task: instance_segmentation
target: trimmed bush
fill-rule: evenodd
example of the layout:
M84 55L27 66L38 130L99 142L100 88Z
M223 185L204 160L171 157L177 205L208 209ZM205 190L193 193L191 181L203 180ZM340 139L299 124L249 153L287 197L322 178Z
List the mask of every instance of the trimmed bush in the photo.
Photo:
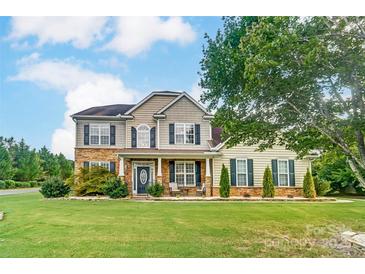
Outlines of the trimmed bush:
M317 196L323 196L327 194L327 193L331 191L331 184L330 182L326 180L321 180L316 176L314 177L313 177L315 188L315 189Z
M156 183L154 184L149 186L147 189L148 194L154 197L161 197L163 193L164 189L162 184Z
M5 180L6 188L6 189L10 189L15 188L15 181L13 180Z
M57 177L50 177L43 183L41 187L40 192L45 198L52 198L63 197L70 193L70 187L64 183L64 182L61 178Z
M303 189L304 197L307 198L316 198L316 192L314 183L313 178L308 168L307 171L303 181Z
M30 182L15 182L15 188L30 188L31 186Z
M1 180L0 181L0 189L5 189L6 187L5 181Z
M113 199L122 198L126 197L129 194L127 185L118 178L112 177L114 178L110 178L107 180L103 190L106 195Z
M220 180L220 187L219 191L220 193L220 197L227 198L230 196L230 183L228 170L225 166L224 163L222 166Z
M92 167L88 168L80 168L79 172L74 176L67 179L67 184L71 186L76 195L80 196L91 195L98 195L96 194L104 195L104 188L108 179L112 178L116 178L116 175L110 172L106 169L101 167Z
M263 198L268 197L273 198L275 195L275 188L273 183L272 174L271 170L269 166L267 166L264 173L263 180L263 187L262 196Z

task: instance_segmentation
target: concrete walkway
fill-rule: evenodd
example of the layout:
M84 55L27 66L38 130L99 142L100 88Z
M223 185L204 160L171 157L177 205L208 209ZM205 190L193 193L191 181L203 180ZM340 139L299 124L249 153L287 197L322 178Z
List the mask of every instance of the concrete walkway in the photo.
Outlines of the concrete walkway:
M11 195L19 194L30 193L38 192L40 188L23 188L21 189L12 189L0 190L0 196Z

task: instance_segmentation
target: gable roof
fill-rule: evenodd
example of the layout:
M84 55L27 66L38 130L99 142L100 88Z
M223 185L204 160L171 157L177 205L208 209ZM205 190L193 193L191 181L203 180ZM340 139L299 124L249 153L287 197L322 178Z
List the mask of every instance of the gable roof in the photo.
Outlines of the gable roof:
M132 113L132 112L141 106L151 98L156 95L167 96L176 96L178 97L181 93L182 92L166 91L153 91L147 96L135 105L124 114L128 115Z
M88 115L103 116L113 116L122 115L130 109L136 105L132 104L115 104L113 105L109 105L93 107L87 109L74 114L72 116Z
M168 104L165 106L155 114L159 115L162 114L168 109L181 99L185 97L186 98L189 100L205 113L206 115L210 116L211 114L206 111L206 109L193 98L188 94L185 92L181 92L179 96L178 96Z

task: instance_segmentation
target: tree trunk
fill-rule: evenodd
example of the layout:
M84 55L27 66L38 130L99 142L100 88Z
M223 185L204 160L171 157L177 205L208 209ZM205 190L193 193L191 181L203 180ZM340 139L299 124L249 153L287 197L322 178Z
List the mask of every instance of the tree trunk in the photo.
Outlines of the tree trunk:
M365 187L365 180L361 173L361 172L354 161L352 159L348 159L348 162L351 169L354 173L360 184L364 189Z

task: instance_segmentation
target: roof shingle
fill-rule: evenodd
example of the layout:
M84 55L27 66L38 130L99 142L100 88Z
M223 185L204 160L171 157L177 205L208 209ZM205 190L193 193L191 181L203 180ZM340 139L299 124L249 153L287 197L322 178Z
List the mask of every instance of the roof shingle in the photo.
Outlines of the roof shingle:
M73 115L73 116L78 115L86 115L105 116L115 116L119 114L123 115L126 112L134 106L134 104L114 104L116 105L111 105L92 107L90 108L79 112L74 114Z

